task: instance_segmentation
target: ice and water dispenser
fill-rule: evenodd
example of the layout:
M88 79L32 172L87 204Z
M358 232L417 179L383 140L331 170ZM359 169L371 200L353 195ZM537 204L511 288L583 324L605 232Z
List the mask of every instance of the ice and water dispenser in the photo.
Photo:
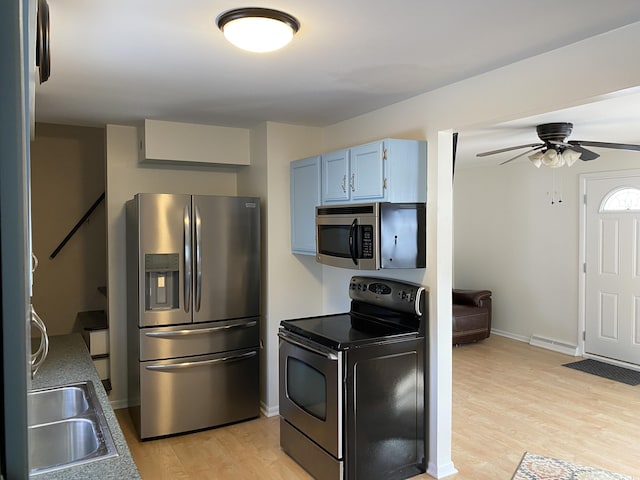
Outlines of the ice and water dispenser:
M172 253L170 254L145 254L145 310L149 311L158 310L167 310L179 308L179 253Z

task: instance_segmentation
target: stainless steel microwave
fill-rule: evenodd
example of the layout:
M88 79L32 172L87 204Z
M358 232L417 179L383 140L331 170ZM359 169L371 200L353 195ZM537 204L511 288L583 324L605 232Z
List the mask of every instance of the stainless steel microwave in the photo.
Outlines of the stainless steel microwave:
M316 260L320 263L337 267L361 270L373 270L395 268L424 268L426 264L426 203L398 203L377 202L373 203L316 206Z

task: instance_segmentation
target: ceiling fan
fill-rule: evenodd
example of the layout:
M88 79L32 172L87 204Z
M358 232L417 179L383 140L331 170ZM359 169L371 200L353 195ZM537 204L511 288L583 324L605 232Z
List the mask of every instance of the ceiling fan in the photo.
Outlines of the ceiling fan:
M594 147L640 151L640 145L603 142L576 140L567 140L573 130L573 123L557 122L536 125L537 134L541 142L509 147L477 154L478 157L482 157L524 148L530 149L501 163L500 166L510 162L530 153L529 158L536 167L543 165L553 168L560 167L564 165L570 166L578 159L588 162L601 156L584 146Z

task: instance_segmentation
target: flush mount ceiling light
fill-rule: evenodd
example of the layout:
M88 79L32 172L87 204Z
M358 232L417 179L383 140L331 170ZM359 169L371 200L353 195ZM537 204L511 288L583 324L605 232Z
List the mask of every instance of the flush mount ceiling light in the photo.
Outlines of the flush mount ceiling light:
M218 27L232 44L242 49L260 53L273 51L283 47L291 41L294 34L300 29L300 24L296 18L284 12L270 9L249 7L231 10L221 14L216 21Z

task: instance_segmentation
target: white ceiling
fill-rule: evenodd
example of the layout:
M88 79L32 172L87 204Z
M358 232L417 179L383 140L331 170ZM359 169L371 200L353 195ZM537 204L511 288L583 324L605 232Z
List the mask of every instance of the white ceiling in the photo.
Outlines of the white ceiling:
M250 5L231 0L49 0L51 27L51 79L36 88L36 120L40 122L101 126L107 123L131 124L145 118L248 127L267 120L300 125L325 126L552 49L554 49L640 20L640 1L636 0L404 0L397 2L387 0L251 1ZM290 45L279 51L264 55L242 52L225 41L214 20L223 11L244 6L261 6L283 10L299 18L302 27ZM596 128L603 115L576 110L521 120L481 131L461 132L460 159L474 152L536 141L535 125L547 121L572 121L575 125L572 139L640 143L637 120L640 111L635 108L636 129L631 137L619 131L619 137ZM621 101L619 114L610 122L622 122L632 114Z
M574 124L569 140L640 144L640 87L611 95L598 101L486 127L459 132L457 158L466 167L472 166L497 165L527 151L526 148L479 158L475 154L513 146L540 143L536 130L536 125L554 122L568 122ZM585 147L601 155L608 150L594 147ZM526 155L513 162L527 162ZM640 161L640 151L636 153Z

